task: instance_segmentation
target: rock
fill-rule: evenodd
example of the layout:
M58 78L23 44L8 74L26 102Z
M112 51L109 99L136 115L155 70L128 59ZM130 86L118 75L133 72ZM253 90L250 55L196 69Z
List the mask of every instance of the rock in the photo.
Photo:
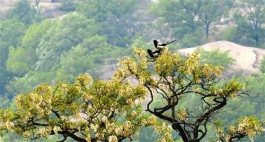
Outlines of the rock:
M244 74L252 74L257 73L261 70L259 70L260 66L260 63L263 58L263 57L265 54L265 50L259 48L242 46L228 41L218 41L214 42L192 48L182 49L176 50L181 54L186 54L194 52L194 51L199 49L203 49L207 51L210 51L217 48L221 51L226 52L224 51L229 51L229 56L236 60L235 61L233 65L231 66L231 70L234 72L241 72Z

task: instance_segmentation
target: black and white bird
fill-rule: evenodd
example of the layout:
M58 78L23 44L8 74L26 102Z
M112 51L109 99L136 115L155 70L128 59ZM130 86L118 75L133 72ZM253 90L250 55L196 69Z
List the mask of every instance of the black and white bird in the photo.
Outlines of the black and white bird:
M175 42L176 40L166 42L166 43L159 44L157 40L153 40L154 45L157 50L153 51L151 49L147 49L147 52L150 57L154 59L158 57L160 54L161 56L161 53L165 51L166 50L167 50L166 46L171 43Z

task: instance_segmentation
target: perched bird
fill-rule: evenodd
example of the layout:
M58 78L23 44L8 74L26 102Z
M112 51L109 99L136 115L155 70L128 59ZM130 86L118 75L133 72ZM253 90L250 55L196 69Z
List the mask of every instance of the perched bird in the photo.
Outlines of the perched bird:
M165 51L166 49L167 51L166 45L167 45L176 41L177 40L175 40L168 42L170 41L166 42L168 43L158 44L158 41L157 40L153 40L154 45L157 50L153 51L151 49L147 49L147 52L150 57L150 58L155 59L160 55L161 55L161 53Z

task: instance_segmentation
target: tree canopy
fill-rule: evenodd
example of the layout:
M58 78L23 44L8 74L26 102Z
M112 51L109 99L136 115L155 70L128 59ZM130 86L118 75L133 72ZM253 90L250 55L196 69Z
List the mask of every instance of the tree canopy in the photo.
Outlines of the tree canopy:
M0 94L1 106L0 127L3 133L2 141L21 141L23 134L26 142L29 139L39 139L35 141L71 141L75 140L86 141L90 140L113 141L181 141L234 141L238 140L247 141L248 137L252 140L263 141L264 135L255 136L263 131L264 108L265 60L261 63L260 74L249 75L233 72L231 77L229 67L234 61L227 53L216 50L210 51L202 51L187 56L183 56L176 53L167 52L158 57L151 60L147 59L145 50L153 48L152 40L156 39L160 41L177 40L168 46L170 51L180 48L195 46L218 40L227 40L246 45L264 48L264 0L222 0L118 0L54 0L44 6L41 0L36 0L34 4L27 0L18 0L16 4L7 14L0 13ZM112 78L109 80L100 80L100 78ZM50 11L51 4L55 11Z
M126 138L129 138L138 131L140 127L154 122L145 120L144 115L141 115L141 98L143 98L145 94L144 88L140 86L133 87L125 81L126 82L119 82L118 80L114 79L108 81L92 80L91 76L85 74L78 77L74 84L59 83L53 86L46 84L39 86L30 93L23 95L23 94L16 97L16 109L12 110L1 110L1 120L2 124L1 129L5 129L13 131L25 137L34 139L51 135L59 134L63 136L63 140L65 140L69 137L77 141L116 141L120 141Z
M97 80L92 80L92 77L86 74L79 76L73 84L63 83L58 83L54 85L43 84L27 94L22 94L16 97L16 108L1 111L1 130L9 130L28 138L34 139L58 134L63 136L63 141L69 137L77 141L121 141L127 138L131 139L134 134L138 132L141 127L152 126L161 134L160 141L172 141L171 130L166 124L159 123L155 118L159 118L163 121L171 124L173 130L177 131L184 142L202 141L208 132L208 128L211 124L216 128L217 134L217 139L221 140L234 141L246 136L252 140L256 133L261 133L263 129L259 120L252 116L239 118L238 125L233 125L226 129L222 128L220 121L215 117L232 99L243 95L247 95L246 85L239 82L235 79L227 80L223 80L220 78L223 67L219 66L214 66L207 64L200 65L199 53L194 53L182 59L178 53L166 52L157 58L155 62L147 60L145 51L141 49L134 49L134 57L126 57L120 61L121 65L116 71L114 77L110 80L105 81ZM149 98L146 107L146 111L153 115L149 118L142 114L141 108L143 101L147 97ZM153 104L158 97L161 103L158 106ZM189 103L183 104L184 100L189 100ZM137 82L132 84L133 80Z

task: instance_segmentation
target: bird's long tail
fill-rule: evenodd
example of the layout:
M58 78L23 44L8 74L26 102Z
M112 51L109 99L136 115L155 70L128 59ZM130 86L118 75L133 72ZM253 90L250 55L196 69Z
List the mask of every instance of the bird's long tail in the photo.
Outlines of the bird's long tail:
M172 40L174 41L169 41L168 40L167 45L172 43L176 41L177 40Z

